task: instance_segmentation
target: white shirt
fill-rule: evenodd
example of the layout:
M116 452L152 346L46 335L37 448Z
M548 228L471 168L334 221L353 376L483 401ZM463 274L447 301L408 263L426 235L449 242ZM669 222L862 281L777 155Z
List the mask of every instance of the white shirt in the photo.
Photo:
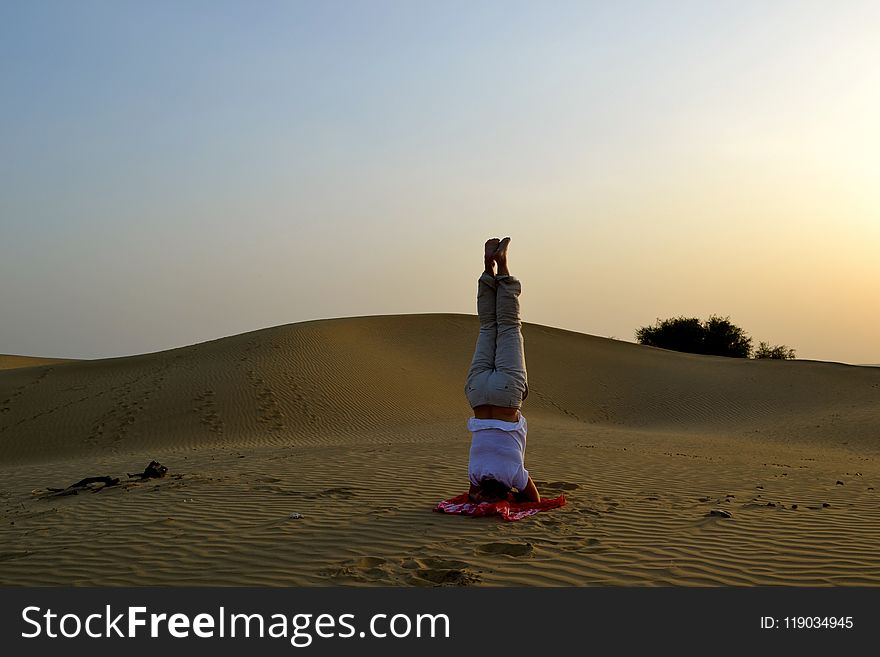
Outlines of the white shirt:
M524 455L526 446L527 424L525 417L520 413L519 419L516 423L493 419L480 419L472 417L467 421L468 430L472 432L472 439L469 457L469 481L477 486L483 478L495 479L505 485L523 491L527 485L529 474L524 467Z

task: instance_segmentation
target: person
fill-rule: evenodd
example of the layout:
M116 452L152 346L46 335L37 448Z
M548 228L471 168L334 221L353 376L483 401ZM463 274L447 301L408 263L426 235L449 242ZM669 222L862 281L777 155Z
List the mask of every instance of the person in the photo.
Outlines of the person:
M473 502L506 500L511 496L517 501L541 502L540 495L524 463L528 425L520 409L529 392L521 327L519 296L521 292L521 282L509 272L507 258L510 236L503 239L493 238L485 242L484 259L485 269L478 281L477 306L480 329L465 385L465 393L474 414L466 423L472 435L469 457L468 474L470 483L469 498Z

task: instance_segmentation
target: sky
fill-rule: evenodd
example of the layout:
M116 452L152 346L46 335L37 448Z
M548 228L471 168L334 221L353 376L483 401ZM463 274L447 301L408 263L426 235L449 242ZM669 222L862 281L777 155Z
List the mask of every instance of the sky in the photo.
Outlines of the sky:
M799 358L880 364L880 79L880 3L785 1L569 2L423 2L3 1L0 16L0 353L96 359L156 351L291 322L366 315L475 312L476 287L486 238L511 236L510 269L522 282L523 321L633 342L636 329L663 317L725 315L757 341L793 346Z

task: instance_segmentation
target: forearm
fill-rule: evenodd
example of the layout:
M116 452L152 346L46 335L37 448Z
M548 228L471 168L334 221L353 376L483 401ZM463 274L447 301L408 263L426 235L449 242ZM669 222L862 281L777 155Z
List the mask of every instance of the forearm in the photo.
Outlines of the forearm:
M528 501L533 502L540 502L541 498L536 486L530 475L529 475L526 487L522 492L523 497Z

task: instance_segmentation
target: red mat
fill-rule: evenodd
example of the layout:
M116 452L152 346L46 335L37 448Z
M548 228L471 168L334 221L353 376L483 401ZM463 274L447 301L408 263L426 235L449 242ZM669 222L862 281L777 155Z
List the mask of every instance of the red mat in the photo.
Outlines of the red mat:
M552 499L544 499L540 502L519 502L507 501L474 503L469 501L469 494L465 493L442 501L435 507L434 511L446 513L467 515L477 517L481 516L500 515L504 520L511 521L519 520L540 512L560 507L566 503L564 494Z

